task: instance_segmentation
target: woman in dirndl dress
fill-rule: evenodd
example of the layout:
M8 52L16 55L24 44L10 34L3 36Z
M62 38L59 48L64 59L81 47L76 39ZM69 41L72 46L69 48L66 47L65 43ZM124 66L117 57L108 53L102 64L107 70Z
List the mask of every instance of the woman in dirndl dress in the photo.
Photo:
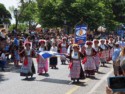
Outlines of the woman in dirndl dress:
M94 42L93 48L96 52L96 54L94 56L95 63L96 65L96 70L98 73L100 63L99 50L99 45L98 47L99 42L96 38L93 42Z
M48 60L47 59L43 59L42 57L38 55L37 61L38 63L38 71L39 75L42 75L44 71L46 74L48 71ZM38 43L40 44L39 51L39 52L46 51L45 41L43 40L42 40Z
M81 59L85 56L80 52L79 51L79 46L77 44L73 44L72 48L73 46L73 48L72 52L71 52L69 57L68 57L70 60L69 66L70 70L70 74L71 80L73 80L74 83L77 79L77 82L79 82L79 79L85 79L84 73L81 65Z
M34 64L32 59L35 56L35 53L34 50L31 49L30 46L31 46L31 43L29 43L29 42L25 43L25 47L26 47L26 49L24 49L23 54L24 55L24 61L23 61L23 64L21 69L21 74L20 74L21 76L26 76L26 78L28 78L28 76L31 76L32 79L33 74L35 74L35 67L34 67ZM25 70L23 70L24 68ZM25 70L27 70L27 72ZM24 71L25 71L25 72Z
M94 56L96 52L92 47L92 42L91 41L87 41L86 44L88 47L87 46L85 50L86 56L86 61L84 65L85 73L86 73L86 77L93 75L95 75L96 66L96 62L95 61Z
M56 65L57 67L57 58L58 57L54 56L50 58L50 66L53 70L53 68L57 69ZM53 44L52 42L52 48L51 46L50 51L57 52L57 47L54 42Z

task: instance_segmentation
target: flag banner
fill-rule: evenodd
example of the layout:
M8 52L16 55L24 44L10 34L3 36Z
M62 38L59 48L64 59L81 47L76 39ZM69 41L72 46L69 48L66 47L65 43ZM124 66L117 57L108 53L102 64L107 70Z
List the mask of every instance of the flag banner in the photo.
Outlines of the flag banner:
M84 45L86 41L87 37L86 32L87 34L87 26L85 25L77 25L75 28L75 43L78 43L80 45Z
M42 52L37 53L43 58L45 59L49 58L53 56L55 56L64 55L56 52L50 51L44 51Z

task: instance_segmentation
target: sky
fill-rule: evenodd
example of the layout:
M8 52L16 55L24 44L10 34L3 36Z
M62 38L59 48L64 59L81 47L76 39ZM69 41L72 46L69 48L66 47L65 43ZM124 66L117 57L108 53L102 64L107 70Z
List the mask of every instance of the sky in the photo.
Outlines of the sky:
M9 9L9 7L14 6L16 9L19 4L19 0L0 0L0 3L4 4L4 5L8 11ZM12 18L11 23L15 23L15 20L12 15ZM11 12L11 14L12 14L12 13Z

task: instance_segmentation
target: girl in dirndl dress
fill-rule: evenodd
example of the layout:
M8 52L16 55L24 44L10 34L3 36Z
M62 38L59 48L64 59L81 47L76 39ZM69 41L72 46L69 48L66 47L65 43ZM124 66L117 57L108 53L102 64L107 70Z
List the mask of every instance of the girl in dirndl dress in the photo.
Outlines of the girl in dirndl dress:
M58 57L54 56L50 58L50 68L51 66L53 70L53 68L57 69L56 65L57 67L57 58ZM55 44L56 43L52 43L52 48L51 46L50 51L52 51L57 52L57 48Z
M109 43L108 45L109 41L107 39L105 44L106 48L106 58L107 62L110 61L110 52Z
M104 43L105 43L105 40L103 39L101 39L100 43L101 41L101 43L99 47L100 51L100 59L103 67L104 65L105 67L105 63L107 63L106 54L106 47Z
M66 38L63 38L63 42L59 44L60 53L66 54L67 52L68 44L66 42ZM66 59L66 57L62 55L60 58L63 65L64 63L65 65Z
M94 56L96 52L92 47L92 43L93 42L89 41L85 43L87 44L86 45L89 47L86 47L85 51L86 55L86 61L84 65L85 72L87 77L91 75L95 75L96 66L96 62L95 61Z
M110 49L110 55L109 53L110 57L110 61L112 58L112 56L114 52L114 49L113 38L110 38L109 41L110 41L109 45Z
M24 54L24 58L23 65L22 66L20 75L22 76L26 76L26 80L28 77L29 76L31 76L31 79L34 73L35 75L35 69L34 64L32 59L35 55L35 52L30 48L31 44L31 43L28 42L26 43L25 44L26 49L21 53ZM24 71L27 70L27 72Z
M79 46L77 44L73 44L72 48L73 46L73 51L71 52L69 57L70 61L69 66L70 70L70 74L71 80L73 80L74 83L77 79L77 82L79 82L79 79L85 79L84 73L81 65L81 58L83 58L83 54L80 52L79 51Z
M43 59L42 57L38 55L37 61L38 63L38 71L39 75L42 75L44 71L46 74L48 71L48 60L47 59ZM39 51L40 52L47 50L46 49L45 42L46 41L42 40L38 43L40 44Z
M94 45L93 48L96 52L96 55L95 53L94 58L96 66L96 70L98 73L100 63L99 50L99 45L98 47L99 41L95 39L94 41Z

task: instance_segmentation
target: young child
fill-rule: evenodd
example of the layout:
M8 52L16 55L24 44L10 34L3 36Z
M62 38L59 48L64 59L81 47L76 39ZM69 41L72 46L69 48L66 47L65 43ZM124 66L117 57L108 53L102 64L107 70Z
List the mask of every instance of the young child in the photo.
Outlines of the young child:
M19 67L20 56L19 55L19 50L17 46L14 46L14 63L15 67Z

